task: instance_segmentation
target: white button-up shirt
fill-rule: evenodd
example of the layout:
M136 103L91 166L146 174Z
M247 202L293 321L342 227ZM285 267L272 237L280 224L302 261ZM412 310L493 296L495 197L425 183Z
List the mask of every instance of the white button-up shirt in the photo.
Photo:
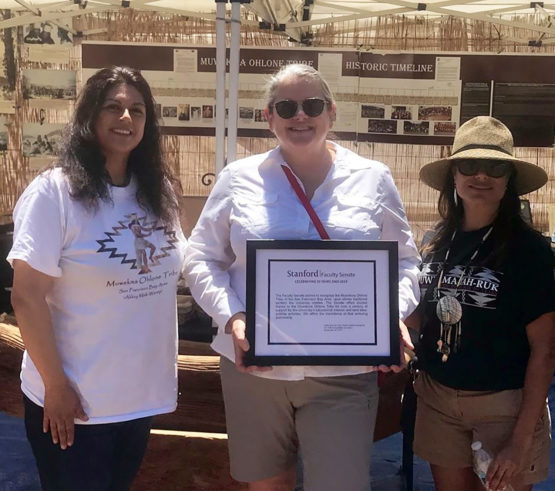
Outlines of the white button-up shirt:
M278 147L266 153L252 156L229 164L220 174L189 240L186 256L185 269L192 294L197 302L215 321L220 329L211 347L233 362L234 358L232 335L224 333L224 327L232 315L246 309L246 239L281 239L312 240L321 238L281 168L285 163ZM337 156L324 181L316 190L310 202L332 240L389 240L399 242L399 311L402 320L418 306L419 290L417 277L420 260L400 198L389 170L384 164L364 158L334 143ZM271 371L256 373L262 377L286 380L299 380L305 377L348 375L372 371L372 367L350 366L274 366Z

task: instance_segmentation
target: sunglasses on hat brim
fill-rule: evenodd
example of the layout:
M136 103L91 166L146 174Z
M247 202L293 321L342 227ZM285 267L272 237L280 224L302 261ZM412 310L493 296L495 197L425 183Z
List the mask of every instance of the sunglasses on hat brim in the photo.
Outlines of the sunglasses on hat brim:
M494 178L499 178L510 175L514 169L513 164L510 162L502 160L480 159L463 159L454 161L453 165L456 167L459 173L465 176L472 176L476 175L480 172L484 172L488 176Z
M270 111L274 107L276 112L282 119L289 119L295 116L298 112L300 104L305 115L309 117L316 117L322 114L325 106L330 104L329 101L319 98L307 98L300 102L288 99L279 101L270 106Z

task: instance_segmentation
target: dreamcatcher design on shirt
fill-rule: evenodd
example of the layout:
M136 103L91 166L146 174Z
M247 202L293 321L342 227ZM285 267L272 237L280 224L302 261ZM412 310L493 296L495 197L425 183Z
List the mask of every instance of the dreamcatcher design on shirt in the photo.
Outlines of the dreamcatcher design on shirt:
M461 350L461 336L464 335L461 322L463 314L462 306L487 310L495 309L503 273L478 265L473 266L459 264L446 268L445 263L437 262L425 263L419 278L423 301L429 303L437 303L434 309L440 323L437 344L437 351L441 356L442 361L446 362L451 354Z
M112 227L112 232L104 232L108 238L95 241L101 246L96 252L101 253L109 253L109 259L119 259L121 264L129 264L131 270L139 269L138 274L144 274L152 272L151 268L160 265L162 260L170 255L169 251L177 248L174 244L178 241L175 231L159 224L157 220L148 220L146 215L140 216L135 212L124 216L126 220L118 220L118 225ZM134 258L130 253L123 250L122 245L117 243L129 232L134 236ZM155 235L163 235L164 246L157 248L149 238Z

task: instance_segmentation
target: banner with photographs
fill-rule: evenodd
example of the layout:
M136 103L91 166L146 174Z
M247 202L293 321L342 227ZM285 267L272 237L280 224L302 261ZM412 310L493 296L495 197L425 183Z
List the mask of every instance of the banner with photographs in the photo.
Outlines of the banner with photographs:
M238 95L239 115L238 122L239 136L271 137L264 115L264 87L269 75L288 63L303 63L317 68L328 82L335 96L338 116L332 131L341 139L397 143L450 144L457 128L471 114L496 115L492 104L494 87L507 82L531 82L532 73L538 80L548 79L537 94L550 91L554 106L551 115L555 115L555 87L548 84L555 81L555 57L539 55L485 55L409 53L379 54L354 50L242 48L240 52L240 83ZM165 134L215 135L216 51L213 47L188 48L163 45L126 45L115 43L84 42L82 48L83 81L103 66L123 64L138 67L151 85ZM518 118L507 117L507 125L522 125L527 116L521 114ZM551 124L550 146L553 142L553 124ZM519 102L514 108L527 108ZM547 144L536 139L534 145ZM528 145L527 139L516 144ZM549 140L549 135L541 135L544 140ZM535 134L529 132L528 140Z
M58 153L63 130L65 126L64 124L32 123L23 123L23 130L22 143L23 151L23 155L27 157L54 158Z
M271 136L264 114L264 87L269 75L287 63L304 63L319 69L330 85L335 95L337 107L337 118L333 131L342 138L376 140L381 137L439 138L444 141L454 135L460 115L460 61L458 57L450 59L433 55L375 55L367 53L336 51L244 48L241 52L240 65L241 78L238 99L238 118L239 136ZM164 133L214 135L216 113L215 48L177 48L159 45L133 46L111 43L86 43L82 46L83 82L100 67L123 63L139 67L151 86Z
M24 99L46 99L69 100L75 99L76 95L76 72L68 70L54 70L24 69L22 79L22 91Z

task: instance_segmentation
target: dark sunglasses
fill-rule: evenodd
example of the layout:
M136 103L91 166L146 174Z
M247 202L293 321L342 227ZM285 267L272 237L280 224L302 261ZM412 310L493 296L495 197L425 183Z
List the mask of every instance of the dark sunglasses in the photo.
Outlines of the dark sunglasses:
M284 119L289 119L293 117L297 114L300 104L304 113L310 117L316 117L322 114L325 106L330 102L320 98L308 98L299 103L296 101L286 99L273 104L278 115Z
M467 176L473 176L477 174L481 171L485 173L488 176L494 178L500 178L508 175L513 171L513 166L509 161L482 159L469 159L465 160L459 160L454 163L460 174Z

